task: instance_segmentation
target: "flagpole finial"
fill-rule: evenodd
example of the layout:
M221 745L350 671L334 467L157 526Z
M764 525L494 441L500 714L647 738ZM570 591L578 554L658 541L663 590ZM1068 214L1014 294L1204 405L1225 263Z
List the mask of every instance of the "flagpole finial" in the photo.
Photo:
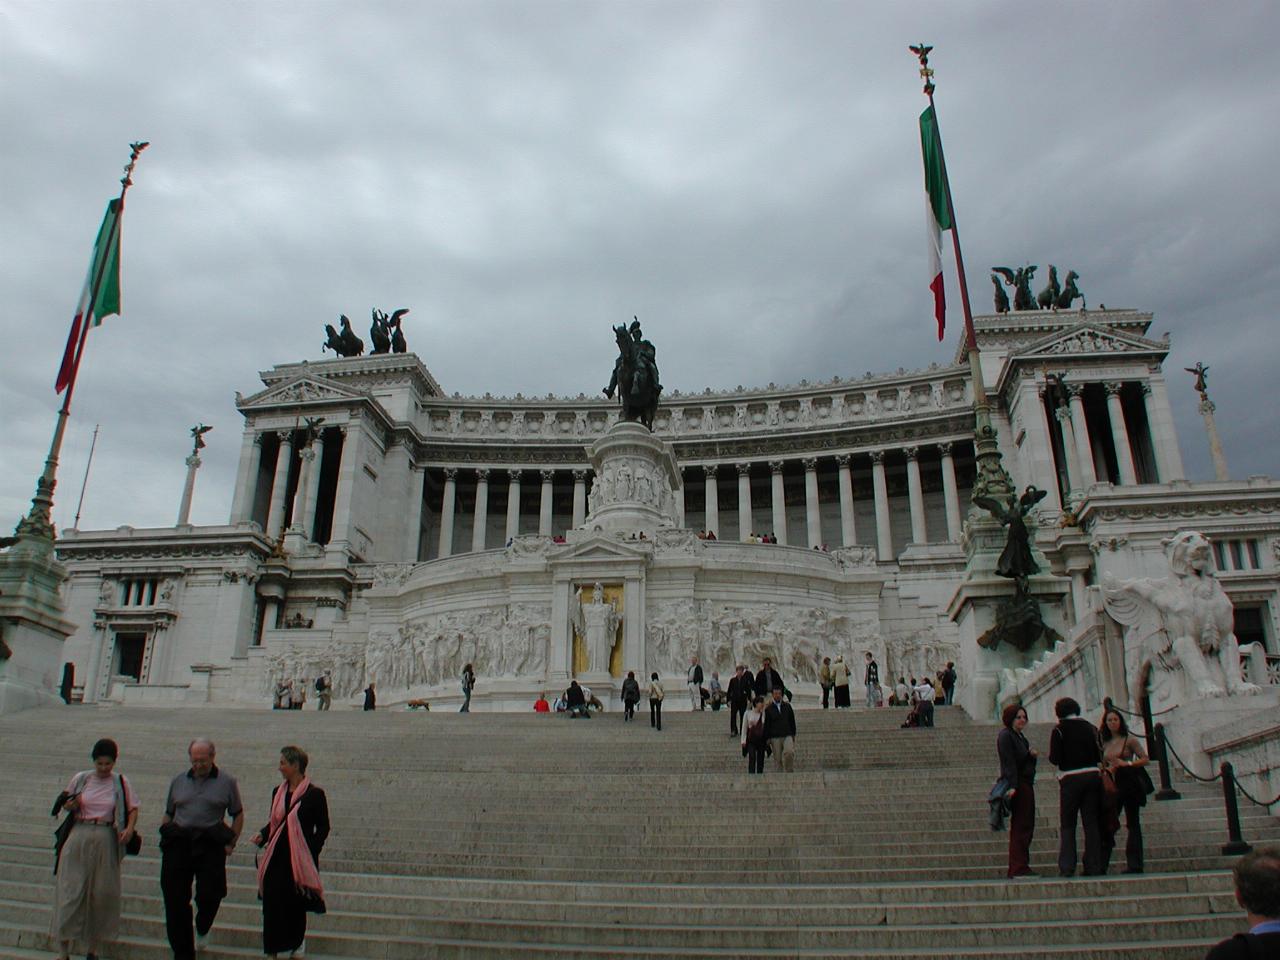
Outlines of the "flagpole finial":
M925 95L931 97L935 89L932 79L934 72L928 65L928 56L934 47L921 43L908 48L918 59L920 66L919 74L924 81L923 91Z
M135 141L130 144L131 153L129 162L124 168L124 175L120 181L125 189L132 185L132 181L131 176L137 161L142 151L146 149L149 145L149 141Z

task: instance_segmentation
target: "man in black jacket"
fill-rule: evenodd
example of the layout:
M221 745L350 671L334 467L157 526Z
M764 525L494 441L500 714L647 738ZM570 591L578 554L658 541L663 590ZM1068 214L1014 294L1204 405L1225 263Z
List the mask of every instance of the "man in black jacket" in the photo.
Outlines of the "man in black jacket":
M768 701L774 689L782 690L784 686L780 674L773 669L769 658L764 658L759 672L754 677L754 690L757 695L763 697Z
M742 664L737 664L735 675L729 680L727 691L730 708L730 736L740 736L739 722L750 703L753 691L753 679L751 675Z
M1060 844L1058 862L1060 876L1074 876L1077 863L1076 822L1078 816L1083 825L1085 842L1083 871L1086 876L1103 875L1101 819L1103 791L1100 773L1101 753L1097 731L1092 724L1080 717L1080 706L1073 698L1065 697L1055 702L1055 714L1059 721L1051 733L1049 759L1059 770L1058 776L1060 792Z
M691 699L691 710L704 710L705 706L701 696L701 687L704 677L698 656L692 656L687 673L687 682Z
M772 688L772 700L766 707L764 720L765 734L778 767L787 772L792 772L794 765L794 742L796 734L796 721L792 706L783 700L783 689L780 681Z
M1256 957L1275 957L1280 951L1280 846L1270 846L1256 849L1239 860L1234 869L1235 899L1246 912L1250 931L1221 942L1209 951L1204 960L1249 960Z

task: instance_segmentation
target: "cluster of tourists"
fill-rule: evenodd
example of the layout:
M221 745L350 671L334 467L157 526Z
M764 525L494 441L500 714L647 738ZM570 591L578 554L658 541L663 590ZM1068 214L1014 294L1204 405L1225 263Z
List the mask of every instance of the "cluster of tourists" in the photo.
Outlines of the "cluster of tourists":
M1056 870L1061 877L1075 876L1078 865L1086 877L1107 874L1124 814L1126 874L1144 872L1144 855L1140 811L1155 788L1146 769L1149 758L1140 740L1129 729L1124 717L1118 709L1107 707L1097 726L1082 718L1079 703L1067 696L1054 703L1057 722L1050 735L1048 761L1056 768L1059 791L1059 849ZM996 737L1000 772L990 794L993 828L1002 829L1004 816L1008 815L1009 845L1008 876L1013 879L1037 876L1029 863L1036 813L1035 782L1039 753L1031 746L1024 732L1029 718L1026 709L1017 703L1002 711L1003 728ZM1078 830L1084 831L1083 855L1078 854Z
M141 840L136 828L141 801L126 777L115 769L120 749L112 739L100 739L91 747L92 768L74 774L54 805L54 815L66 814L57 832L53 934L59 943L61 960L68 960L73 947L80 944L89 960L95 960L102 945L117 939L121 914L122 866L126 856L140 851ZM227 893L226 860L239 843L246 819L236 778L216 765L214 742L196 738L188 747L189 768L173 778L167 791L159 834L161 857L160 882L168 941L175 960L191 960L207 947L219 908ZM319 874L319 858L330 829L326 794L307 776L308 754L292 744L281 749L278 766L282 781L271 793L266 822L248 841L258 848L257 891L262 903L262 942L265 955L303 957L308 913L325 913L324 889Z

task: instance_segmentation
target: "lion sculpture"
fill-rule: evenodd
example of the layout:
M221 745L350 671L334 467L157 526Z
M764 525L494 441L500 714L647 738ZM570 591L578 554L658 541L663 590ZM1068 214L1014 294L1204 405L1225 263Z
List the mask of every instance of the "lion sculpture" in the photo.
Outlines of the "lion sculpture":
M1125 658L1131 704L1138 705L1150 678L1153 705L1178 703L1191 699L1258 693L1260 688L1243 680L1237 640L1233 632L1233 605L1211 571L1210 542L1199 532L1187 531L1165 542L1171 575L1163 579L1120 580L1109 574L1104 580L1102 591L1107 612L1125 627Z

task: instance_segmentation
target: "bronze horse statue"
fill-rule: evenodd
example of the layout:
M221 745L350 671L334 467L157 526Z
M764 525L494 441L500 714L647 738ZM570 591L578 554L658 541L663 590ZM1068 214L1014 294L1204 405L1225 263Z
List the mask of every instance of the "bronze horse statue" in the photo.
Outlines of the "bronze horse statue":
M352 330L349 319L344 314L340 319L341 330L340 334L330 323L325 325L328 340L322 345L322 349L332 349L341 357L352 357L361 355L364 351L364 343Z
M1040 309L1056 309L1058 299L1061 294L1056 267L1050 263L1047 286L1037 295L1037 304Z
M662 388L658 378L655 351L651 343L643 339L638 319L635 319L629 330L624 324L613 327L619 352L611 379L602 392L612 400L616 388L622 406L622 420L639 422L651 430Z
M1075 282L1079 278L1079 274L1073 270L1068 272L1063 288L1057 300L1056 305L1059 309L1070 309L1073 300L1078 298L1082 300L1082 307L1084 303L1084 299Z

